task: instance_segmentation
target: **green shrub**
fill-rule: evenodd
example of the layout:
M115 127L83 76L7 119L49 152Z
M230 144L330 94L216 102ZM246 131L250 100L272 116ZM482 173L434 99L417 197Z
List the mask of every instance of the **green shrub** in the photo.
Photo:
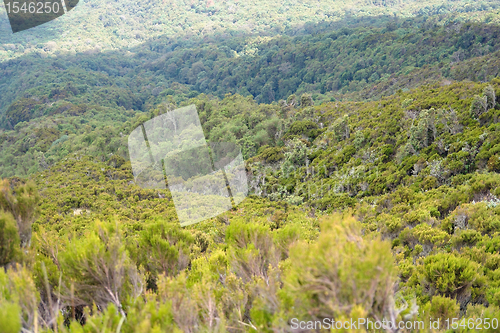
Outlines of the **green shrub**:
M494 172L500 172L500 155L496 154L489 158L487 165L489 171Z
M432 176L427 176L422 182L420 185L421 188L425 191L438 187L439 185L437 178Z
M377 219L383 222L389 233L390 232L396 232L400 230L403 226L403 222L402 221L399 217L387 214L381 214Z
M285 288L294 306L291 310L294 316L305 318L336 318L349 315L356 309L363 309L368 313L382 318L389 309L393 293L393 287L396 277L396 271L390 250L390 243L374 238L361 238L361 225L353 218L334 215L323 221L322 226L322 231L317 242L310 244L298 243L292 247L290 255L291 266L285 277Z
M315 122L308 120L300 120L302 121L297 121L292 124L289 131L283 138L286 139L292 136L296 136L303 137L301 136L309 137L313 140L319 132L317 132L318 126Z
M152 223L139 232L138 239L129 246L131 255L135 260L138 266L142 266L148 274L148 287L155 289L155 283L156 279L159 274L164 274L168 276L174 276L189 266L194 248L195 240L192 233L186 230L182 229L178 223L168 223L160 220ZM199 253L202 248L197 248Z
M21 313L20 308L18 304L12 302L8 302L0 299L0 328L3 333L16 333L21 332Z
M300 105L302 108L305 107L312 106L313 104L313 100L310 94L302 94L300 100Z
M0 268L0 330L3 332L9 330L13 332L15 328L22 326L23 330L29 331L33 331L35 324L37 317L38 308L40 304L40 295L37 290L33 281L31 272L25 267L17 265L6 271ZM19 328L16 332L20 332Z
M266 163L273 163L277 162L281 160L285 157L282 151L282 148L278 147L270 147L266 149L259 155L265 160Z
M414 124L410 129L410 134L409 143L416 152L424 148L429 146L434 140L436 136L435 119L435 112L434 108L429 110L425 110L420 113L418 123Z
M63 298L80 305L90 306L94 304L104 308L109 304L114 304L121 314L124 315L124 302L130 298L137 297L142 291L142 282L135 266L130 259L123 243L123 236L117 224L109 222L103 223L96 221L93 230L88 231L83 237L73 238L64 251L60 252L57 258L61 268L63 280L62 293Z
M494 288L489 288L486 293L486 298L489 304L497 306L500 306L500 288L498 287Z
M478 118L484 113L487 111L488 102L486 96L481 96L475 95L470 107L470 113L473 117Z
M13 191L8 181L6 180L0 180L0 209L1 209L12 214L17 223L21 245L23 247L29 246L31 240L32 226L33 222L36 220L38 212L38 204L40 200L35 184L31 181L30 181L25 184L17 186Z
M20 241L16 222L11 214L4 211L0 209L0 266L4 266L14 260L17 256L19 252Z
M331 129L337 141L339 142L348 138L349 138L350 134L349 119L348 115L344 115L344 116L337 119L336 119L334 123L332 124Z
M429 286L431 295L435 293L453 298L462 297L470 295L472 286L482 281L482 276L480 266L476 263L471 261L466 258L457 256L449 253L442 253L440 254L432 255L425 258L423 268L423 274L425 281Z
M455 246L459 246L464 245L470 246L474 245L482 239L481 234L481 233L475 230L471 229L468 229L464 230L460 230L456 232L455 233L452 238L452 242Z
M436 228L434 228L429 225L425 223L421 223L412 229L412 233L416 239L417 239L422 243L427 243L434 244L441 247L444 243L448 240L449 236L446 232Z
M496 96L494 88L490 85L487 85L483 90L483 96L486 97L486 106L487 110L493 109L496 105Z
M456 300L445 297L437 295L432 298L431 303L430 312L431 318L437 319L438 317L443 323L446 319L459 318L459 314L460 308L459 304L457 304Z
M430 212L423 209L414 209L404 215L403 219L405 220L407 224L412 225L419 224L426 221L430 218Z
M246 283L255 277L268 278L268 270L273 267L277 267L282 254L276 247L268 227L254 223L248 223L236 221L229 226L226 231L226 241L230 248L229 254L231 267L236 276L243 279Z

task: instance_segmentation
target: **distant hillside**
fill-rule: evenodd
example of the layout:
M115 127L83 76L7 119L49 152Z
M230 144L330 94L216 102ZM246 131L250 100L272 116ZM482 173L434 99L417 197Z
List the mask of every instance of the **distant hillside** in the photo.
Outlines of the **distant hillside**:
M215 34L224 35L247 34L272 35L300 31L306 23L334 22L349 17L360 17L386 15L402 17L409 17L417 15L439 15L455 12L473 20L483 17L499 6L498 2L493 0L474 1L470 0L449 1L445 0L426 0L422 1L410 0L346 0L342 1L292 0L269 1L265 0L248 1L192 0L135 1L127 0L114 1L90 0L82 0L74 10L52 22L17 34L12 34L8 22L4 6L0 6L0 61L18 57L28 53L35 53L42 57L49 55L99 50L121 49L138 46L151 38L165 35L171 38L190 39L194 37L207 37Z
M375 18L355 18L330 24L307 25L299 36L280 35L259 37L251 36L217 36L184 40L164 36L130 49L100 52L95 51L78 54L42 58L29 54L0 64L0 125L10 129L19 122L50 113L47 103L68 99L77 104L90 103L105 106L122 106L127 109L145 110L161 101L160 93L168 90L173 83L180 83L193 90L193 97L198 93L212 94L222 98L228 93L254 96L257 102L264 103L286 99L293 94L311 93L316 103L337 99L353 99L374 98L439 80L491 80L498 72L498 68L490 64L488 69L473 71L466 70L486 58L494 60L500 44L500 28L497 24L462 22L448 15L449 22L444 24L439 16L402 19L384 16ZM22 97L48 101L19 110L12 103ZM114 93L102 93L104 88Z
M291 25L280 34L255 36L252 31L233 30L234 36L215 32L188 39L162 35L129 48L113 50L90 50L73 55L50 48L48 54L28 52L22 56L5 61L0 62L0 139L0 149L4 163L0 171L1 176L26 175L45 169L72 153L96 156L106 162L113 153L126 158L124 139L133 128L153 115L183 104L203 93L202 100L225 100L226 93L246 96L245 109L263 110L252 125L247 124L246 134L233 135L226 130L214 131L216 140L224 138L234 141L240 140L246 158L256 156L260 145L277 145L276 133L288 129L293 119L280 113L283 107L322 103L338 100L371 100L398 93L405 93L424 84L448 85L461 80L490 81L499 74L497 55L500 50L500 27L495 23L499 16L485 3L453 2L453 6L444 6L442 15L428 7L412 2L402 5L413 13L426 9L432 16L407 17L348 15L315 24ZM208 133L219 119L207 114L205 119ZM478 22L468 22L459 11L470 11L468 20L478 17ZM390 10L391 6L377 6L375 2L372 6L381 12ZM291 10L306 4L287 4ZM81 6L93 6L93 2L83 2ZM272 114L269 124L263 121ZM295 18L303 22L307 17Z

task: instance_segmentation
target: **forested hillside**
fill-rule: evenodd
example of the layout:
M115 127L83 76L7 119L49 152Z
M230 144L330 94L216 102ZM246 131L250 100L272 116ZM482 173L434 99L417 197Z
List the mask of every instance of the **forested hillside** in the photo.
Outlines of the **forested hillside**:
M5 9L0 6L0 59L16 58L27 53L32 53L42 57L67 53L127 48L137 46L154 37L165 36L186 41L192 38L232 35L264 35L268 36L284 33L296 34L308 30L308 25L320 23L328 24L350 17L373 17L384 15L403 17L410 17L418 15L440 15L454 13L463 18L472 19L483 19L499 7L496 0L460 0L456 1L440 0L337 0L331 1L299 0L282 0L271 2L264 0L257 0L250 2L235 0L182 0L144 1L138 2L127 0L108 2L97 0L81 0L76 8L52 22L18 34L12 34L8 22Z
M261 104L288 98L292 94L312 93L316 102L345 98L343 94L364 91L361 96L373 98L397 92L393 85L406 89L442 78L450 79L491 80L498 72L497 56L499 32L496 23L497 16L494 5L483 6L485 11L472 11L471 16L482 14L481 20L471 21L456 13L445 12L436 16L413 16L409 18L388 16L347 16L333 22L324 21L305 24L297 31L285 31L280 33L240 32L236 34L227 33L204 35L197 34L187 38L166 34L130 47L114 50L82 49L83 53L73 54L57 51L57 47L43 44L11 60L0 62L0 113L7 117L1 121L4 128L12 129L18 121L47 113L47 108L42 101L35 114L8 117L8 109L14 101L24 98L44 100L52 104L54 95L59 101L62 97L54 91L64 88L75 96L86 92L89 97L79 103L91 101L100 105L109 104L144 111L159 101L150 102L173 83L180 83L199 93L213 94L222 99L226 93L238 93L245 96L251 95ZM99 96L105 88L113 92L104 102ZM474 71L463 70L481 61ZM465 61L471 62L466 66L457 66ZM78 88L66 89L67 84Z
M294 320L385 320L380 330L360 327L345 332L499 332L500 311L500 52L500 14L497 1L376 1L221 1L107 2L88 0L58 20L32 30L0 36L0 267L0 332L311 332L329 329L293 328ZM232 142L242 149L250 194L244 201L223 215L182 228L169 189L143 189L135 183L128 148L129 134L140 125L169 111L195 104L207 142ZM423 322L425 328L396 330L392 325ZM440 319L440 328L431 330L428 321Z
M467 83L427 86L372 102L333 102L312 107L310 95L301 96L301 107L293 96L284 105L258 105L250 99L235 94L219 101L202 96L179 103L197 105L208 139L238 140L249 158L247 169L253 194L235 210L204 223L180 229L168 190L145 190L134 185L130 164L116 154L105 163L79 152L37 174L26 184L16 177L2 184L2 261L11 268L2 276L4 313L21 314L21 321L8 321L12 327L33 327L35 319L47 326L58 315L61 330L97 332L106 329L130 331L212 330L289 331L291 318L377 318L392 315L403 320L427 320L431 318L497 318L500 313L497 291L498 252L500 163L498 126L500 81L483 84ZM55 150L85 144L73 135L50 147ZM139 118L123 123L124 130L146 120ZM357 275L354 289L345 278ZM161 105L150 116L167 111ZM25 265L14 268L14 261Z
M222 98L228 93L253 96L257 103L274 101L281 105L292 95L310 94L314 105L333 100L358 100L378 98L425 84L436 82L448 84L454 81L471 80L489 81L499 73L498 44L499 32L497 25L482 23L452 23L442 26L436 25L437 19L418 19L398 20L380 17L383 27L366 27L348 28L299 37L255 38L254 55L248 55L248 39L234 38L232 47L219 47L217 43L195 46L156 43L157 50L142 47L134 53L122 51L99 54L40 59L30 56L0 63L0 105L3 111L0 121L5 130L1 134L1 159L10 162L0 164L0 176L26 175L42 169L72 152L81 151L86 146L78 146L71 140L73 147L54 151L69 135L83 136L85 131L87 144L93 143L89 153L105 159L113 152L127 159L126 149L119 151L118 140L131 130L135 120L152 112L157 105L183 101L196 96L201 92ZM244 54L238 58L230 55L233 48ZM122 125L125 120L131 120L129 128ZM104 127L113 127L111 131L101 132ZM103 146L97 152L95 148L97 142Z

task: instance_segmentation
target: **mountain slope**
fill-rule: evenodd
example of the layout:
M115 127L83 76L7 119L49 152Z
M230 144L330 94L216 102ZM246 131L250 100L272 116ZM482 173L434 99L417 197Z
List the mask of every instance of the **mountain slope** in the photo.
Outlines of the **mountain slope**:
M11 103L20 97L53 100L54 89L63 89L68 85L81 87L73 93L83 90L93 102L104 106L119 105L137 110L144 110L158 102L155 97L175 82L188 85L193 90L222 97L227 93L251 94L260 102L269 102L287 98L292 94L312 93L316 101L345 98L342 94L351 93L347 98L355 98L356 91L366 91L357 95L363 98L380 97L387 86L392 86L398 79L400 88L418 87L420 79L411 81L411 77L425 76L439 80L452 79L490 80L499 70L495 67L477 72L459 72L471 64L484 61L484 57L493 59L498 48L499 28L495 24L454 22L442 25L437 17L400 20L381 16L376 20L358 20L357 27L334 30L332 26L311 26L312 30L324 31L296 37L283 36L267 37L238 37L222 38L215 36L205 40L197 39L185 41L164 37L128 50L86 54L40 59L29 55L0 64L0 111L5 114ZM99 93L105 86L117 92L102 99ZM20 120L11 118L3 122L3 127L12 128ZM128 95L130 101L118 100L117 95ZM25 120L37 115L33 114L21 119ZM466 60L466 66L459 65ZM42 109L38 114L46 114Z
M211 301L218 306L213 318L224 318L225 325L251 331L250 324L262 331L289 330L295 317L304 320L326 316L350 316L354 305L370 319L393 314L397 320L427 321L433 318L481 319L499 315L498 288L500 213L500 126L500 104L492 102L500 91L500 79L484 84L466 82L422 87L370 102L333 102L312 107L310 98L303 98L300 108L292 98L286 105L257 105L249 98L231 94L222 101L201 96L180 103L196 103L208 139L236 140L246 150L249 143L258 143L247 167L252 194L233 210L213 219L180 229L169 190L141 189L133 181L130 163L116 155L106 163L88 156L111 144L89 133L78 136L78 117L64 119L73 127L55 128L75 132L49 149L78 152L31 176L40 193L40 216L34 223L33 249L23 257L14 252L13 259L25 262L31 271L0 270L0 281L11 294L20 295L14 287L26 282L34 286L16 298L17 303L41 294L40 309L48 309L47 288L64 309L63 316L72 331L92 327L116 330L122 316L124 332L185 329L213 327L205 309ZM98 130L107 141L119 130L116 120ZM120 292L116 298L102 297L99 293L109 283ZM123 127L146 121L143 113L129 116ZM408 313L401 313L392 303L393 298L409 303ZM252 133L251 122L271 125L275 119L279 123ZM119 281L100 279L106 271L121 277ZM151 117L175 106L158 105ZM10 300L5 302L11 311L22 312ZM97 301L102 311L84 310ZM359 301L358 293L369 294L368 303ZM373 312L373 301L386 305ZM12 177L11 182L19 186L24 181ZM489 109L478 102L485 96ZM147 298L140 297L142 288L147 288ZM335 298L324 284L338 292ZM44 321L54 316L44 311ZM3 182L1 193L9 193ZM16 187L19 196L27 192ZM88 122L89 130L98 123ZM29 309L21 313L34 315Z
M490 11L498 7L498 2L491 0L474 1L464 0L450 2L443 0L368 1L350 0L339 1L289 0L282 0L275 2L260 0L249 2L232 0L228 1L208 0L173 0L136 2L127 0L116 2L104 2L100 0L82 0L76 8L56 20L35 28L16 34L11 34L4 6L0 7L0 61L18 57L26 53L37 53L41 55L70 52L81 52L94 49L111 50L137 46L147 39L164 35L174 38L186 39L217 34L260 34L271 35L284 32L301 30L305 23L334 22L349 16L360 17L385 15L407 17L418 15L432 15L456 12L473 20L474 16L483 17Z

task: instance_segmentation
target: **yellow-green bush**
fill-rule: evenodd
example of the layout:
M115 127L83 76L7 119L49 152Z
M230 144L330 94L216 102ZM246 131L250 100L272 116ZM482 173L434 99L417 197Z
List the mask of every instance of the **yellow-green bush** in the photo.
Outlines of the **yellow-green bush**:
M336 318L340 316L348 316L358 308L377 316L383 317L389 309L393 295L393 286L396 280L396 270L390 250L390 244L373 237L361 238L361 225L351 217L343 217L339 215L333 215L322 222L322 231L317 242L310 244L298 243L291 248L290 258L291 266L286 273L285 282L286 297L293 306L289 311L302 319L321 318Z

